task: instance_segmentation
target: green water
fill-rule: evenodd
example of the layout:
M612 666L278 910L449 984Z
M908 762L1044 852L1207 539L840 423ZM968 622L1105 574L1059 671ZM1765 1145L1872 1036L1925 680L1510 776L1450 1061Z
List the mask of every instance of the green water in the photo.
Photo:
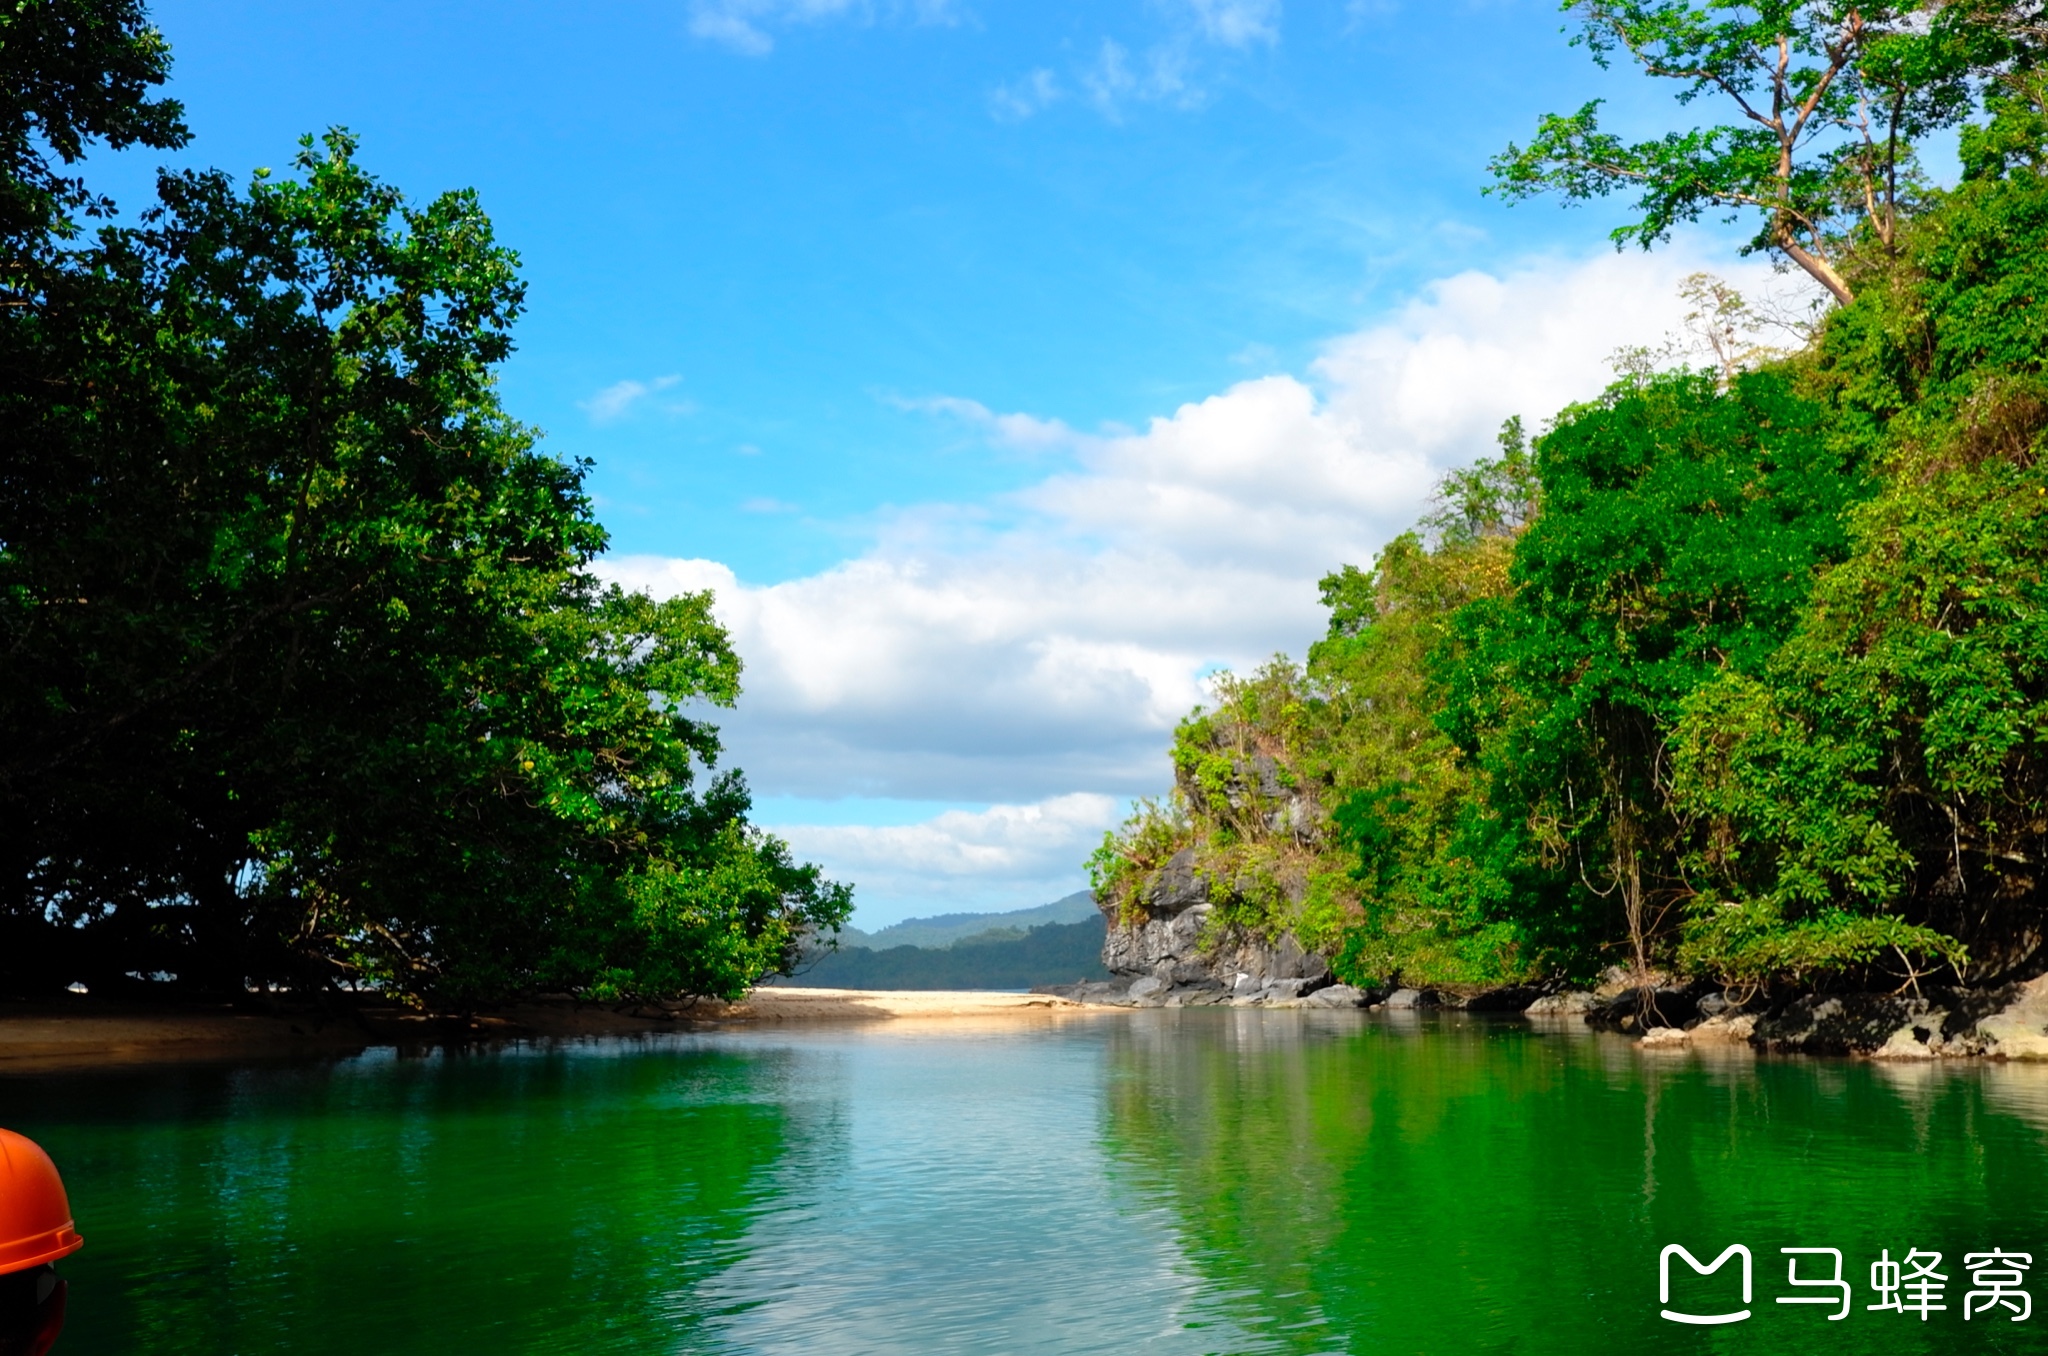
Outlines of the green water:
M88 1248L67 1263L73 1317L57 1353L383 1353L1636 1352L1956 1352L2048 1349L2048 1314L1963 1318L1963 1253L1999 1247L2034 1254L2048 1296L2048 1069L1871 1065L1641 1054L1619 1039L1504 1020L1208 1010L1109 1014L1048 1026L739 1032L283 1066L200 1067L0 1079L0 1121L42 1140L63 1167ZM1752 1318L1720 1328L1683 1327L1658 1317L1657 1257L1672 1242L1706 1259L1738 1242L1756 1258ZM1928 1318L1870 1311L1869 1261L1938 1249L1949 1308ZM1823 1306L1784 1306L1787 1245L1841 1248L1855 1308L1837 1323ZM1671 1305L1709 1313L1736 1306L1734 1262L1704 1281L1679 1264Z

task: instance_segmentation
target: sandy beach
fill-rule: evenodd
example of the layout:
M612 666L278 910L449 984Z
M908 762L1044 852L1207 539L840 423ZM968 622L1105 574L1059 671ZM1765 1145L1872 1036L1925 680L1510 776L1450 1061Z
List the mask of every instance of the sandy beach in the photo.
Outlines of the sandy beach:
M89 999L0 1006L0 1074L140 1063L345 1054L377 1046L424 1046L454 1042L640 1035L696 1028L794 1022L1005 1021L1054 1018L1104 1010L1047 995L975 991L877 991L775 987L758 989L737 1004L709 1000L664 1008L623 1009L564 1001L535 1002L466 1018L414 1014L395 1009L366 1009L336 1017L308 1010L263 1014L216 1008L123 1005Z

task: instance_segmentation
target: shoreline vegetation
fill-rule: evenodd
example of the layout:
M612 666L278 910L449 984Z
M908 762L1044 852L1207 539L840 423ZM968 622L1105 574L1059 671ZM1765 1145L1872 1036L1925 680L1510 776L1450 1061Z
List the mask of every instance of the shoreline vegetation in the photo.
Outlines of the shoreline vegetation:
M590 463L557 454L500 404L498 382L526 296L517 261L469 190L417 201L370 173L345 128L303 137L283 173L159 170L153 195L118 205L93 191L80 167L94 148L175 151L191 141L179 102L155 94L170 76L171 49L138 0L30 0L0 25L0 405L0 993L37 997L83 982L95 996L206 1000L284 988L308 997L379 993L427 1010L467 1010L562 990L602 1003L741 994L850 917L851 893L751 821L751 793L703 714L737 700L742 665L704 592L660 599L604 582L594 567L609 543L586 484Z
M1647 1055L1690 1051L1908 1062L1994 1061L2048 1063L2048 976L1990 991L1931 989L1921 996L1858 994L1810 995L1766 1011L1745 1012L1700 989L1660 989L1647 1009L1635 985L1611 981L1599 990L1561 990L1535 995L1526 986L1359 990L1331 982L1288 997L1203 1003L1101 983L1042 987L1032 992L760 988L738 1000L650 1005L592 1004L557 996L472 1014L433 1014L386 1003L336 1011L282 1003L270 1011L238 1010L227 1005L132 1004L81 999L0 1006L0 1077L125 1066L349 1056L384 1047L402 1052L769 1027L854 1023L911 1031L929 1023L1001 1031L1016 1023L1106 1016L1137 1010L1225 1007L1352 1013L1363 1019L1478 1015L1490 1020L1525 1021L1541 1031L1623 1035Z
M1810 309L1772 312L1705 274L1689 280L1687 332L1664 347L1616 354L1614 384L1533 432L1511 419L1495 456L1444 476L1432 510L1363 569L1347 564L1321 581L1330 626L1306 656L1215 679L1214 698L1176 730L1170 796L1143 804L1095 855L1093 881L1115 927L1150 936L1193 910L1181 882L1199 881L1202 956L1291 943L1327 959L1336 979L1360 990L1589 985L1618 973L1635 1011L1610 1013L1615 1030L1669 1032L1706 997L1770 1025L1799 1013L1846 1029L1801 1048L1910 1046L1961 1051L2048 966L2048 72L2048 17L2039 5L1910 5L1879 11L1770 6L1752 17L1680 4L1578 7L1581 44L1734 114L1728 125L1632 146L1598 128L1596 104L1543 120L1537 140L1496 160L1496 192L1640 196L1616 243L1650 246L1704 212L1756 222L1752 245L1824 289ZM1913 148L1944 128L1960 136L1960 181L1939 185ZM1177 956L1175 982L1231 984ZM2025 1031L2006 1030L2007 1043L2039 1040L2048 1011Z
M1594 100L1492 162L1498 195L1635 198L1615 244L1652 247L1703 215L1750 221L1756 250L1817 287L1812 308L1770 309L1698 275L1685 338L1616 355L1617 381L1533 431L1509 420L1496 455L1446 475L1431 511L1372 560L1323 579L1329 631L1306 655L1216 680L1215 701L1176 730L1170 796L1141 806L1090 862L1112 970L1138 1000L1347 1005L1395 996L1621 987L1585 1016L1632 1034L1808 1019L1807 1050L1858 1050L1869 1032L1937 1054L2020 1048L2048 948L2048 16L2039 0L1728 6L1571 4L1590 54L1669 80L1689 114L1720 105L1731 121L1632 145L1600 126ZM93 147L176 150L188 142L165 43L138 0L39 0L0 28L0 67L23 96L0 112L0 465L0 994L54 1001L75 981L97 998L250 1004L276 991L326 1012L395 1001L416 1030L566 992L590 1010L869 1001L762 991L848 923L852 894L750 821L751 794L699 712L737 700L741 665L704 592L661 601L603 584L593 568L608 544L578 463L553 456L497 400L525 285L472 192L417 203L366 171L346 130L305 138L288 174L161 173L147 211L123 216L74 172ZM1944 185L1915 156L1953 138L1962 173Z

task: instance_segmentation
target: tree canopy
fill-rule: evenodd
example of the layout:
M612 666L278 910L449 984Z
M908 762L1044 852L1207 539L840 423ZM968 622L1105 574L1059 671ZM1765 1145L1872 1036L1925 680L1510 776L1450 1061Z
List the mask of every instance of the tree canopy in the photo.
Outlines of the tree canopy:
M277 983L317 991L352 985L418 1001L468 1004L550 989L611 998L733 993L793 963L805 934L843 922L850 895L748 823L744 780L714 767L720 746L701 709L735 700L741 666L703 593L662 601L603 584L591 570L607 540L582 485L587 466L554 458L498 405L492 369L509 355L524 288L473 193L447 193L421 206L365 171L345 131L303 141L290 175L165 174L141 219L83 234L76 218L112 210L49 162L75 163L89 141L171 147L184 139L175 103L146 97L166 77L168 52L136 5L28 1L0 20L0 63L8 72L0 331L0 697L0 981L19 990L82 979L98 990L159 978L218 993Z
M2048 298L2048 139L2039 4L1868 8L1660 3L1581 5L1582 42L1751 112L1748 127L1700 128L1630 147L1597 132L1590 107L1497 165L1509 190L1642 188L1644 217L1620 235L1649 244L1688 214L1719 205L1764 213L1760 245L1826 259L1841 301L1793 354L1743 342L1746 303L1723 283L1687 281L1713 364L1658 366L1682 347L1628 351L1609 390L1561 412L1527 447L1511 425L1499 454L1445 477L1436 509L1363 569L1346 566L1323 582L1331 632L1307 657L1218 681L1215 703L1180 726L1171 801L1141 809L1096 855L1098 885L1114 897L1138 890L1176 850L1193 849L1224 928L1294 932L1352 978L1443 985L1593 974L1606 966L1709 978L1744 992L1784 985L1913 985L1935 972L1995 984L2048 968ZM1946 190L1908 174L1911 143L1941 126L1958 127L1962 178Z
M1989 139L1973 134L1985 155L2004 155L1999 146L2037 145L2041 100L2042 5L1978 0L1918 0L1878 5L1842 0L1570 0L1564 7L1580 20L1575 40L1604 68L1620 60L1674 84L1680 105L1708 101L1729 118L1633 142L1602 128L1597 98L1568 114L1545 114L1528 146L1512 145L1493 161L1494 192L1512 201L1551 192L1572 200L1634 192L1636 219L1613 231L1616 244L1654 245L1678 225L1714 212L1760 220L1749 249L1776 251L1842 302L1852 300L1851 258L1859 252L1889 255L1897 246L1901 218L1926 198L1929 186L1916 154L1931 134L1963 124L1985 90L2004 122Z

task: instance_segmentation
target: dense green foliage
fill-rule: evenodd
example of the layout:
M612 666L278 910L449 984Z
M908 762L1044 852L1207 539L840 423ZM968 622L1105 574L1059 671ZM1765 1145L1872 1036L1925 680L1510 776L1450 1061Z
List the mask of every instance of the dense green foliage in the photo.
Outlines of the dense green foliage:
M71 214L108 210L44 162L46 146L70 161L86 139L177 145L176 106L142 101L168 60L135 5L46 0L0 18L0 69L48 77L9 85L5 237L0 245L0 754L0 982L15 989L173 974L185 985L240 994L251 981L317 988L346 984L459 1004L547 988L608 996L735 992L794 961L804 932L844 920L849 897L748 824L745 784L731 771L698 786L719 745L690 703L731 704L741 669L703 594L662 602L600 584L589 568L606 544L575 466L550 457L498 406L491 369L508 355L524 288L473 195L453 192L420 207L364 172L345 133L305 142L290 179L261 175L244 191L219 174L167 174L142 220L83 235Z
M2048 181L2029 171L1966 183L1906 235L1906 262L1883 291L1836 316L1811 363L1814 392L1831 405L1839 440L1876 469L1879 492L1845 516L1851 553L1841 566L1820 575L1790 639L1757 673L1722 673L1691 696L1674 735L1675 797L1710 828L1690 864L1714 908L1697 908L1688 946L1748 978L1831 960L1830 932L1861 959L1910 946L1891 919L1932 927L1966 947L1981 976L2038 968L2044 929L2041 864L2048 834L2048 467L2043 465L2048 379Z
M1804 352L1655 373L1640 364L1599 398L1561 413L1524 459L1511 429L1505 454L1446 480L1438 511L1363 571L1347 567L1324 582L1331 631L1302 668L1280 660L1249 680L1230 678L1176 736L1174 797L1141 810L1096 856L1097 887L1128 899L1173 852L1194 848L1225 927L1294 932L1352 976L1446 984L1592 972L1608 964L1709 976L1744 989L1786 982L1909 984L1938 969L1987 982L2038 972L2048 957L2048 480L2048 195L2037 9L1970 10L1999 40L1980 64L1961 68L1922 127L1962 118L1979 88L1983 119L1964 128L1965 180L1951 191L1923 188L1878 241L1869 222L1851 232L1871 248L1841 256L1852 301L1827 315ZM1601 7L1589 22L1617 24L1636 7Z
M1614 933L1616 914L1639 967L1664 909L1687 889L1674 865L1690 823L1664 793L1663 743L1683 699L1716 672L1755 672L1787 633L1817 566L1842 556L1841 511L1862 492L1862 482L1822 438L1816 407L1794 395L1780 372L1741 375L1724 393L1711 378L1683 373L1618 390L1603 402L1572 412L1538 444L1544 510L1516 544L1509 591L1456 617L1452 644L1435 657L1444 703L1438 721L1478 770L1514 858L1543 865L1550 879L1515 903L1524 934L1543 949L1570 957Z
M891 990L1020 990L1048 984L1064 984L1111 978L1101 960L1106 928L1105 920L1099 916L1078 922L1045 924L1025 929L995 928L939 946L845 946L819 955L779 983L791 986Z

